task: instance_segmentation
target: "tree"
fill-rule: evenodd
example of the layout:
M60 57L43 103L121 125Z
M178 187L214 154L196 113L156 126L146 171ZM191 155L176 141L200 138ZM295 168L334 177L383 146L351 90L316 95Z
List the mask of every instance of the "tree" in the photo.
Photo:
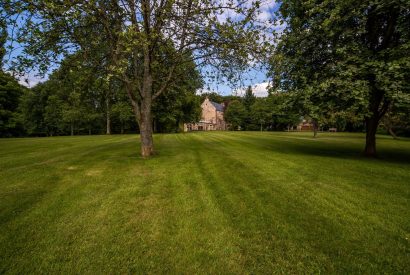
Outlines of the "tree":
M74 134L75 128L78 127L86 112L85 111L81 106L81 103L80 94L76 92L72 92L69 96L69 98L68 102L64 103L62 109L62 120L69 125L70 131L70 135L73 136Z
M24 14L18 18L22 30L20 40L26 47L23 53L34 58L24 58L19 59L25 63L39 62L44 69L56 54L63 54L81 49L85 53L84 58L96 58L92 50L100 44L105 44L106 62L110 77L116 78L122 81L132 106L135 118L140 127L141 155L145 158L153 153L152 123L153 117L152 110L153 102L187 71L181 69L185 63L195 61L197 65L206 65L209 73L209 68L218 68L221 76L230 79L235 79L235 72L246 69L253 54L262 52L258 48L264 37L261 32L265 26L254 21L259 10L259 1L238 1L230 0L218 2L211 0L152 1L146 0L109 1L105 0L89 1L63 1L56 4L54 0L37 1L33 0L7 0L5 6L9 14Z
M116 103L112 106L112 112L115 117L119 120L120 124L120 131L122 135L124 132L125 123L131 119L133 115L132 110L132 108L128 102L121 101Z
M409 119L410 115L410 102L400 102L402 103L397 103L391 106L391 107L383 118L382 123L386 130L392 137L396 139L400 136L410 136L410 123Z
M7 41L8 34L7 33L7 22L2 13L0 12L0 53L0 71L4 70L3 69L3 59L6 53L5 46L5 45Z
M23 93L24 87L20 85L14 77L7 73L3 71L3 59L6 52L5 49L5 44L7 40L7 27L5 19L2 16L0 19L0 136L10 136L17 133L17 111L19 100Z
M237 130L242 129L244 128L245 120L247 113L245 108L242 102L238 100L234 100L229 103L229 104L226 111L225 110L224 116L225 120L230 124L230 129L233 130Z
M53 136L59 133L62 129L61 125L62 117L62 106L63 104L60 98L56 95L50 95L46 101L46 105L44 109L44 123L46 127L49 136Z
M243 99L243 104L247 111L250 111L252 105L255 103L256 99L255 95L253 93L251 86L248 86L248 87L245 92Z
M255 102L256 98L253 94L251 86L248 86L242 99L243 105L244 106L246 111L246 115L244 121L244 126L246 130L254 130L258 128L256 127L257 128L252 127L252 122L253 120L251 112L251 107ZM258 125L258 124L259 123L255 124Z
M215 92L205 92L207 93L202 93L200 96L201 102L203 102L207 97L210 101L218 103L222 103L224 101L224 97L221 95Z
M156 100L153 105L154 120L155 130L159 132L177 132L183 130L183 123L194 122L199 120L201 112L199 98L199 96L196 96L196 91L203 86L203 81L201 76L196 67L194 62L188 62L181 66L186 73L168 87L168 91L160 95ZM177 68L178 70L182 68Z
M265 98L261 98L257 99L254 100L256 100L252 106L250 108L249 115L251 119L252 124L261 126L260 127L260 131L263 131L265 125L270 123L272 118L272 111Z
M272 115L270 123L271 130L281 130L288 129L294 126L300 122L300 116L299 109L295 105L295 101L290 93L280 92L274 92L270 91L269 95L266 100L266 104L268 105Z
M11 136L16 134L18 124L17 126L16 122L17 110L20 98L23 94L25 88L19 84L15 78L8 74L0 70L0 136Z
M376 156L376 140L375 135L380 121L393 102L402 101L409 92L410 64L409 48L410 28L410 2L403 0L372 0L356 1L352 0L334 1L308 1L282 0L277 19L286 22L286 27L277 45L271 63L274 87L280 90L303 94L309 104L317 109L321 115L327 116L332 113L346 111L363 117L366 125L366 142L364 154L370 156Z

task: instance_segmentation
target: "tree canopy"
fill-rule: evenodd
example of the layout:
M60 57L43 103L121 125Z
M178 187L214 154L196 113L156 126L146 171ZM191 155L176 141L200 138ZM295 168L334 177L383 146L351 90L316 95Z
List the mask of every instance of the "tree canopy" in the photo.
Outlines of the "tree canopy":
M410 48L410 2L403 0L372 0L359 1L348 0L316 1L282 0L277 19L286 23L286 27L276 46L271 62L271 69L274 87L279 90L297 93L296 98L302 102L303 112L317 119L337 113L341 114L345 113L363 117L366 125L366 144L364 153L369 156L376 155L375 134L380 120L395 102L409 99L410 57L408 53Z
M221 76L228 79L235 79L237 71L246 70L256 53L260 53L259 44L254 42L263 40L262 30L265 26L254 21L260 5L259 1L217 1L211 0L151 1L147 0L141 1L130 0L124 1L62 1L57 3L52 0L39 1L31 0L7 0L4 6L10 15L17 15L21 26L19 36L20 41L25 47L17 65L25 67L36 63L41 71L45 71L51 63L60 57L76 51L82 51L85 59L105 60L104 64L108 71L108 78L117 78L123 83L141 133L141 154L146 157L153 153L152 124L153 117L152 112L153 102L185 73L183 64L194 61L198 66L207 65L207 72L212 68L218 68ZM96 49L102 49L103 55L95 55Z

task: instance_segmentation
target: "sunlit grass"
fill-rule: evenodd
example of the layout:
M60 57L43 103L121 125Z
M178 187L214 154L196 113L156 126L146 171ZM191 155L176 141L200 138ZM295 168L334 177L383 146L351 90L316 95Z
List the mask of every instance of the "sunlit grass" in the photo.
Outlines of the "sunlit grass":
M321 272L410 273L410 141L380 136L378 140L379 159L367 159L360 156L364 140L362 134L321 134L314 140L309 133L203 132L199 133L155 135L156 156L146 161L138 157L138 137L133 135L12 139L0 139L0 273L139 273L316 273Z

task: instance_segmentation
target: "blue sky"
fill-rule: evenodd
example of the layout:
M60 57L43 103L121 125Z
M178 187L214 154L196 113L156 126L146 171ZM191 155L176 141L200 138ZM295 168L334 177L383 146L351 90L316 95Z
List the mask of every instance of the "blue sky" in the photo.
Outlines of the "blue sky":
M253 69L243 80L240 84L238 84L231 86L227 84L221 83L211 83L205 84L204 88L197 93L206 92L216 92L222 95L230 95L234 94L238 95L242 95L244 91L248 86L252 86L254 93L258 96L267 96L266 86L268 85L269 80L266 75L266 70L260 69Z

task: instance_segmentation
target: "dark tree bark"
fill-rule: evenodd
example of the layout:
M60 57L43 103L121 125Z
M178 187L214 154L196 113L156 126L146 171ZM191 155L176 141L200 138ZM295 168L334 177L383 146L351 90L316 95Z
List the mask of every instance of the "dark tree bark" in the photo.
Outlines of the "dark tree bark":
M107 92L106 105L106 134L109 135L111 134L111 115L110 110L109 97Z
M141 155L144 157L148 157L154 152L153 141L153 130L151 110L150 111L151 107L150 105L144 105L141 114L140 130L141 142Z
M395 133L391 127L389 127L388 130L389 134L394 138L392 139L398 139L398 137Z
M313 128L313 137L316 138L317 136L318 128L318 124L316 120L312 120Z
M378 89L373 86L372 90L370 94L369 108L371 115L365 119L366 127L366 142L364 151L363 155L367 157L377 157L376 144L376 134L378 126L381 120L387 111L390 105L390 101L385 97L385 92ZM370 82L374 84L374 76L370 77Z
M399 36L395 34L397 23L397 19L401 8L392 5L385 13L375 13L376 6L374 6L370 9L366 27L367 35L365 36L368 47L375 55L380 52L391 47L398 42ZM390 100L386 98L385 91L378 89L376 83L376 76L370 72L368 79L371 90L370 92L369 107L370 116L365 119L366 125L366 144L363 154L368 157L377 157L376 144L376 134L379 123L387 111L390 105Z
M366 141L365 148L363 154L368 157L375 157L377 156L376 147L376 134L379 122L377 115L378 114L375 114L371 117L366 119Z
M144 73L143 86L140 92L137 92L135 87L126 82L126 88L127 94L130 100L132 105L135 118L140 130L141 152L142 157L146 158L152 155L154 151L153 142L153 127L152 104L152 78L151 74L149 70L149 65L147 65L145 69L147 71ZM137 100L134 95L138 93L140 94L140 98Z
M142 95L140 107L140 121L139 125L140 129L141 147L141 154L143 158L148 157L152 155L154 151L153 142L153 128L152 105L152 88L153 81L151 69L151 57L149 53L146 53L144 57L144 73L143 82Z
M385 116L383 119L383 123L385 127L388 132L393 138L394 139L398 139L398 136L397 136L392 128L392 124L389 118L390 117Z

